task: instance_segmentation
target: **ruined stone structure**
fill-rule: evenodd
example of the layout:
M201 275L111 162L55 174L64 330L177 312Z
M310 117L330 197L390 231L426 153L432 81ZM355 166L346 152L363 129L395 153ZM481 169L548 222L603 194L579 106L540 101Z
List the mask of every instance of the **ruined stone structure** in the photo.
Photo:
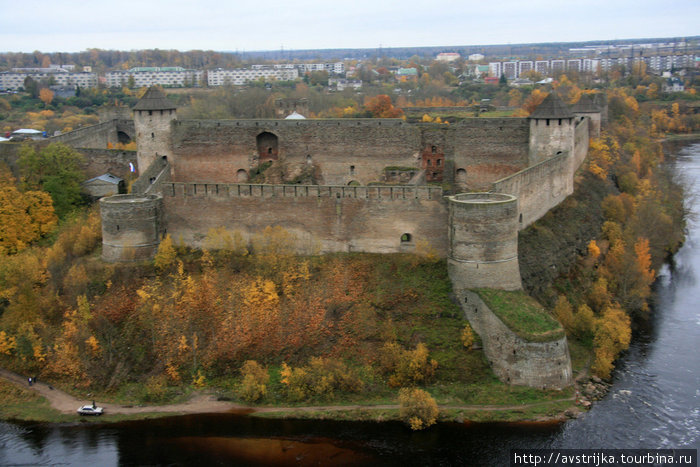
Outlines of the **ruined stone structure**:
M451 125L407 123L400 119L177 120L175 109L160 91L152 88L134 108L134 120L138 149L138 166L141 176L132 188L134 195L108 198L101 202L105 261L120 261L145 258L154 253L160 236L166 232L194 247L200 247L209 229L223 226L248 238L270 225L280 225L297 237L299 251L357 251L387 253L414 251L417 242L426 242L447 260L455 294L464 298L470 288L485 287L513 290L522 288L517 257L517 234L573 192L573 176L588 152L589 122L597 118L593 113L575 114L552 93L529 118L471 119ZM521 357L508 359L507 370L494 370L504 381L541 387L562 387L571 382L566 342L530 345L511 335L495 315L484 325L469 313L469 306L460 300L477 332L481 334L493 362L498 361L494 353L515 350ZM262 168L267 168L269 185L248 183ZM499 347L488 344L493 327L498 327ZM557 370L552 373L544 370L548 365Z
M481 338L485 354L494 372L501 381L511 384L524 385L546 389L554 388L560 389L572 384L571 362L566 337L542 342L529 342L516 335L492 312L476 293L464 289L458 296L469 322Z

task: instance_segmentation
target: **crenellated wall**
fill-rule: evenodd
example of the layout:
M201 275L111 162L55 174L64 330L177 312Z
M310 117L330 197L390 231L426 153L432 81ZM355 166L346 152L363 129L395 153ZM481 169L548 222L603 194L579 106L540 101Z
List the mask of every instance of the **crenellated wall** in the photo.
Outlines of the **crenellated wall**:
M446 253L446 234L447 210L440 188L407 186L373 187L299 185L205 184L163 183L162 188L165 215L164 223L168 233L175 238L181 239L188 245L200 247L209 229L223 226L232 231L239 231L247 238L269 226L281 226L296 236L301 250L308 253L315 251L322 253L360 251L381 253L412 252L417 242L426 241L442 255Z
M422 152L435 145L455 167L466 173L463 184L474 189L484 188L494 181L526 167L528 159L528 123L522 119L474 119L454 125L410 124L398 119L254 120L191 120L177 121L172 124L172 162L174 179L178 181L203 181L217 183L234 183L244 181L241 170L248 176L266 156L260 152L256 139L261 133L270 133L277 138L278 145L274 160L284 161L290 173L300 172L304 166L312 164L318 167L322 184L346 185L353 181L363 185L381 180L379 175L387 167L412 167L422 169Z
M588 120L584 119L576 124L572 151L558 154L510 176L497 181L492 184L491 191L498 193L506 193L516 196L519 200L520 206L519 229L522 230L540 218L572 193L574 188L574 175L583 162L588 150Z

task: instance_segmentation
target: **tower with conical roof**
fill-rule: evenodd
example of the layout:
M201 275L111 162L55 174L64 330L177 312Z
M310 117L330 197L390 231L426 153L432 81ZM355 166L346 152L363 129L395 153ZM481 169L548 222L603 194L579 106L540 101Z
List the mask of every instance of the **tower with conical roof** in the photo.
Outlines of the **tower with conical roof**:
M529 117L530 122L529 165L533 165L565 152L573 153L575 136L575 116L569 106L563 102L556 93L551 92L533 112Z
M137 145L137 160L139 174L143 174L156 159L168 155L170 151L171 122L176 119L176 106L170 102L160 88L151 86L133 108Z
M599 138L600 136L602 116L602 110L597 101L599 99L598 94L582 94L578 102L572 107L572 111L578 119L587 118L589 119L589 138Z

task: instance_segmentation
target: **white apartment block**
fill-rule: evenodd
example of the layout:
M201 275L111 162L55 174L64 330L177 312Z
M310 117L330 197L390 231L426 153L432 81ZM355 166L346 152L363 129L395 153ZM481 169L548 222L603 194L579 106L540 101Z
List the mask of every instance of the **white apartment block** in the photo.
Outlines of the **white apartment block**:
M289 64L276 64L272 65L272 68L279 69L297 69L301 73L320 71L326 71L330 74L335 74L337 75L345 73L345 64L342 62L335 62L333 63L311 63ZM270 68L270 65L252 65L251 68L256 69L261 69Z
M549 73L549 61L544 60L540 60L535 62L535 71L543 75L548 75Z
M520 76L527 72L528 72L534 69L534 63L531 61L519 61L518 64L518 76Z
M204 73L202 70L191 70L180 67L139 67L124 71L115 71L107 72L105 76L107 87L122 87L128 85L131 77L133 77L134 87L146 87L154 85L160 85L166 87L177 87L192 86L196 84L200 84Z
M503 62L503 74L509 79L513 79L518 77L517 70L518 72L517 63L518 62L512 61L508 62Z
M639 56L632 58L628 57L584 59L560 59L528 61L489 62L489 75L500 78L503 74L509 79L513 79L532 69L545 76L572 71L590 73L610 70L617 66L628 68L643 61L650 71L658 72L676 69L693 67L696 59L696 55L686 54L684 55L654 55L645 57Z
M47 80L51 80L53 84L64 86L78 86L82 88L89 88L96 87L98 82L97 75L93 73L84 72L80 73L72 73L64 68L53 67L49 68L13 69L13 71L0 73L0 89L11 90L16 90L24 88L24 82L27 77L30 77L36 81Z
M207 73L209 86L219 86L227 84L234 85L243 85L250 81L256 81L260 79L266 80L293 81L299 77L299 73L297 69L285 69L287 68L278 69L271 67L264 68L259 67L248 69L223 69L209 70Z

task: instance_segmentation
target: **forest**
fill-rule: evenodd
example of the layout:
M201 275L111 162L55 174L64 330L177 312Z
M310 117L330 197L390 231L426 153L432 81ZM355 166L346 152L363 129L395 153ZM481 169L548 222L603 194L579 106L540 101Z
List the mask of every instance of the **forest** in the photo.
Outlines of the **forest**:
M305 404L332 401L373 403L401 400L427 410L405 417L417 429L434 422L438 404L506 404L562 398L562 392L505 386L491 372L475 335L453 300L445 263L423 242L414 254L388 255L354 254L295 256L295 237L275 226L246 241L235 230L211 229L201 251L184 248L177 238L165 237L153 262L133 264L104 264L100 259L101 230L98 210L79 194L81 154L58 143L39 149L26 145L20 150L19 173L0 168L0 366L37 376L78 394L91 393L123 401L157 403L174 400L202 388L251 404ZM577 177L577 191L552 212L520 234L520 258L524 287L561 323L569 339L575 372L589 368L601 378L609 378L617 357L629 346L635 323L644 320L653 304L652 286L659 268L683 243L684 216L682 183L668 172L660 142L669 135L698 132L700 120L692 105L697 87L689 86L685 100L660 101L654 76L618 76L613 83L588 89L574 78L561 75L551 88L513 89L495 86L517 116L527 116L550 91L574 104L586 92L606 92L610 118L600 138L591 142L589 155ZM316 116L401 117L409 105L448 107L463 104L466 88L451 89L444 76L437 81L427 70L421 99L382 93L364 95L324 93L321 88L302 82L286 87L220 88L200 95L174 94L186 117L267 116L273 96L309 97ZM126 105L138 97L139 90L87 90L80 96L92 102L86 106L28 96L0 97L0 110L17 119L71 126L65 118L88 119L105 103ZM559 261L555 276L537 257ZM484 84L479 96L492 92L494 86ZM424 122L440 117L425 114Z

